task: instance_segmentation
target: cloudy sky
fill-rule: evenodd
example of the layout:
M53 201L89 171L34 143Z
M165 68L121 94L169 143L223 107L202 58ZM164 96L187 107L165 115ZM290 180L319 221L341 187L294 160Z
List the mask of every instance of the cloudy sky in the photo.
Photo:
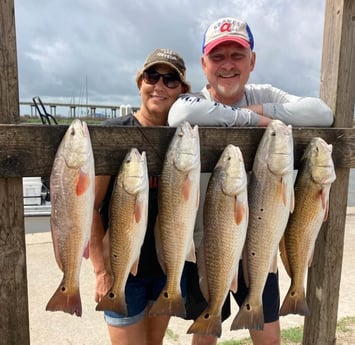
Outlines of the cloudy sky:
M15 5L20 97L20 101L31 101L32 97L39 96L45 101L86 103L95 104L129 104L139 106L140 100L135 81L135 75L149 53L158 47L174 49L183 56L187 65L187 76L195 92L203 87L205 80L200 64L202 37L207 26L219 17L232 16L248 21L254 35L257 64L250 81L257 83L270 83L293 94L319 96L321 57L324 23L325 0L226 0L222 1L196 0L15 0Z

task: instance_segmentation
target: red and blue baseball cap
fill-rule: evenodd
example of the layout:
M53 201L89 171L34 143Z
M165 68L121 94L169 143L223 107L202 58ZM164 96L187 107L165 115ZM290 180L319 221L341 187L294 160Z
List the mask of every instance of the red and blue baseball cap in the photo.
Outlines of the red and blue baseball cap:
M252 50L253 50L254 46L254 39L251 30L246 22L235 18L229 17L225 17L219 19L210 25L204 34L204 38L202 47L202 51L205 55L209 54L211 50L221 43L229 41L238 43L243 46Z

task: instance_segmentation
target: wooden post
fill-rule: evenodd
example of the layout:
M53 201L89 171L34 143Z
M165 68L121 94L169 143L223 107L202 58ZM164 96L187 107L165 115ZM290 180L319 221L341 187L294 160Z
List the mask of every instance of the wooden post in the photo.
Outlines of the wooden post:
M322 345L332 345L336 343L336 329L342 261L347 199L348 193L349 169L339 167L336 171L337 179L332 187L330 198L330 214L327 222L322 228L317 240L315 253L312 266L309 271L307 292L310 314L305 320L303 344ZM355 99L355 2L351 0L326 0L326 6L322 63L321 84L320 95L332 109L336 115L334 127L352 127L353 119L353 110Z
M30 344L26 266L26 250L25 243L22 179L18 178L0 178L0 307L0 344L7 345ZM0 1L0 4L0 100L0 123L18 123L20 119L19 112L18 80L14 5L14 0Z

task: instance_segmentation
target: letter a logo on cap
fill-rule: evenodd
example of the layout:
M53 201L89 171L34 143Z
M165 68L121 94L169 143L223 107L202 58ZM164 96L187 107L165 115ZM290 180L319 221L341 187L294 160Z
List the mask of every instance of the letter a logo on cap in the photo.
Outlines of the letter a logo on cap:
M220 30L220 32L231 32L231 23L227 22L225 22L221 25Z

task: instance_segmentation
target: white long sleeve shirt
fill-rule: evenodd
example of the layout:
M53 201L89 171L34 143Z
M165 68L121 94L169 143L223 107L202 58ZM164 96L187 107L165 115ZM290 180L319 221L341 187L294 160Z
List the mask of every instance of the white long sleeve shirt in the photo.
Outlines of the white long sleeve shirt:
M268 84L249 84L245 86L244 97L232 106L228 106L214 101L205 86L201 93L191 94L182 94L170 109L168 120L170 126L176 127L180 123L185 120L191 123L192 125L197 124L200 126L213 127L223 126L230 127L255 127L259 125L259 115L250 110L243 107L262 103L263 109L263 115L273 119L278 119L293 126L324 127L328 127L332 125L334 119L332 111L321 99L312 97L301 97L289 94Z

